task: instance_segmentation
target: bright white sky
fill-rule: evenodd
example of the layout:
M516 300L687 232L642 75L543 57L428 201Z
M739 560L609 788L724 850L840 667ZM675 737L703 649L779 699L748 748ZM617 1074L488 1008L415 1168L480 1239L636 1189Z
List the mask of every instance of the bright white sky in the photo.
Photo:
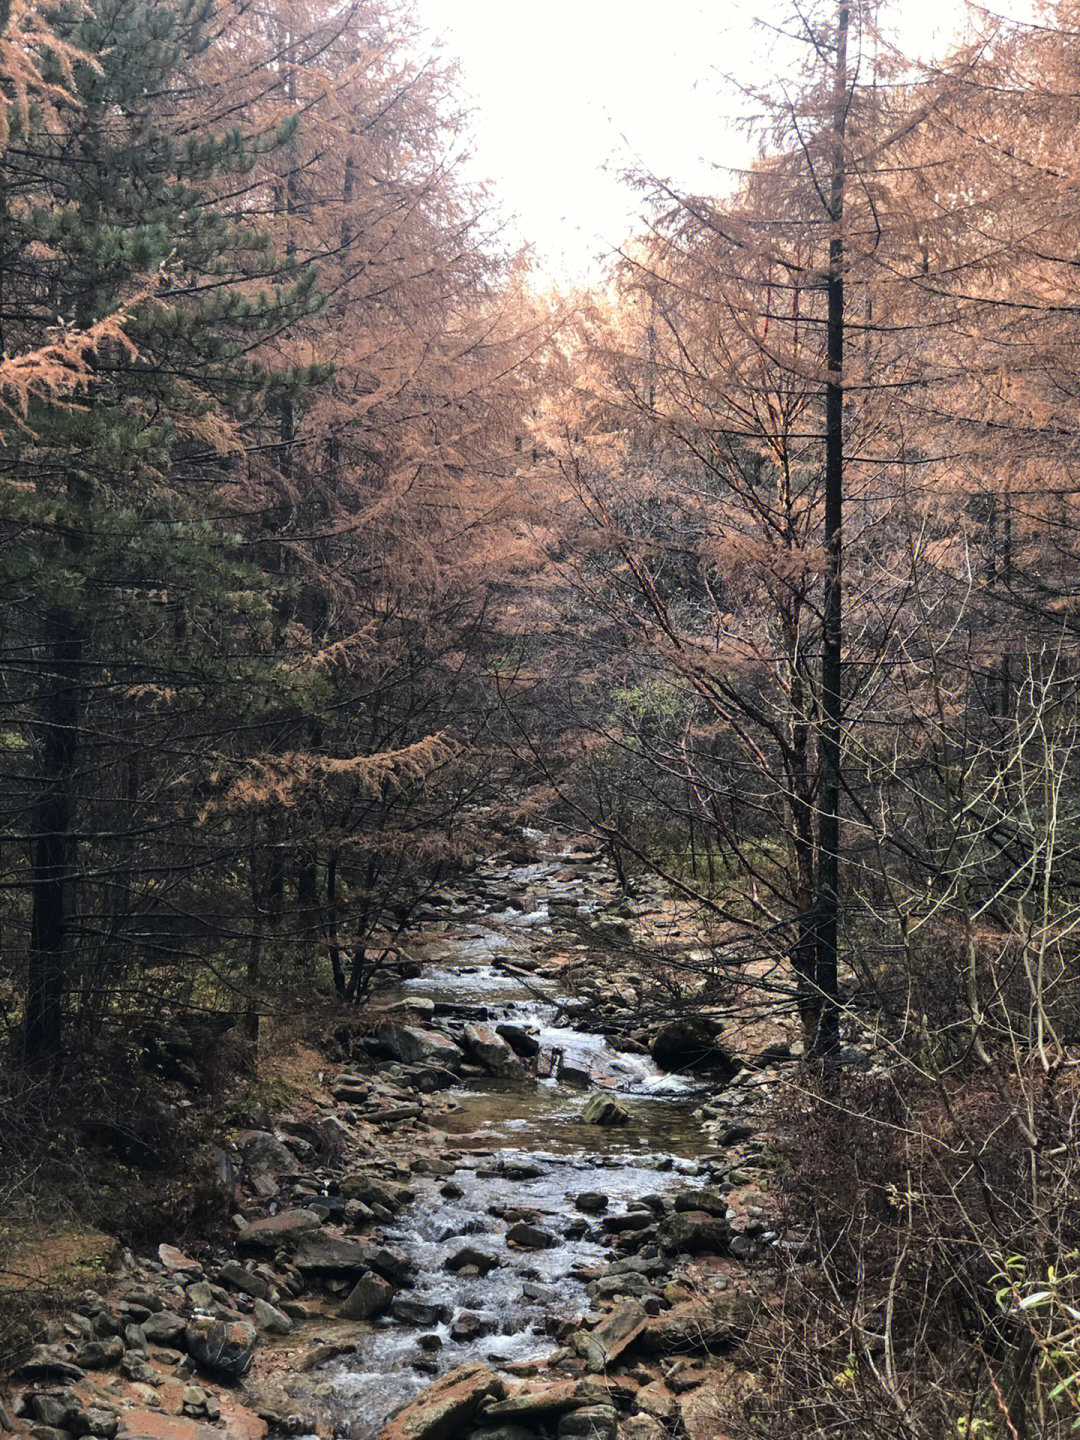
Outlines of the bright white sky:
M621 242L631 230L641 201L617 178L620 168L638 163L687 187L721 191L726 187L714 164L741 164L746 158L745 144L724 120L735 106L729 90L725 95L719 75L732 69L762 79L777 42L753 23L754 0L413 0L418 20L442 39L446 53L460 60L462 90L473 101L473 173L492 180L505 212L516 217L516 235L534 244L541 267L554 279L581 280L595 276L595 257ZM909 52L942 51L960 21L961 0L890 0ZM782 0L759 0L758 13L781 17L787 10Z

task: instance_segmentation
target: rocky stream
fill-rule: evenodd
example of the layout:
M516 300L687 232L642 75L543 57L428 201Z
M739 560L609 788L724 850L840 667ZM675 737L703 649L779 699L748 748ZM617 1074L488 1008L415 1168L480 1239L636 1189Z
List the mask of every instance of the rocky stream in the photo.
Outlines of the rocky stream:
M567 974L595 934L625 934L649 905L626 906L599 856L586 850L546 854L529 864L492 861L430 905L406 976L378 995L379 1025L297 1113L262 1116L222 1140L218 1165L234 1200L235 1249L190 1257L164 1244L154 1259L124 1255L110 1287L91 1292L23 1368L18 1413L38 1440L87 1435L209 1440L223 1432L253 1440L271 1430L366 1440L527 1440L531 1437L649 1440L710 1435L716 1356L737 1342L748 1326L747 1269L764 1246L801 1243L779 1233L768 1199L768 1147L753 1133L760 1100L786 1057L781 1046L744 1067L708 1040L680 1065L688 1029L670 1024L647 1045L602 1023L595 990L567 989Z

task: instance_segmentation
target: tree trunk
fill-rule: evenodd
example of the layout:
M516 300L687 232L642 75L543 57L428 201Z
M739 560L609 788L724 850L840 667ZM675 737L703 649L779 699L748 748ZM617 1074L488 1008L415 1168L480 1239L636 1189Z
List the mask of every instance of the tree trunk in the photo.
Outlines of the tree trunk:
M843 222L846 172L845 133L847 103L847 45L849 22L849 0L839 0L834 80L833 151L829 204L830 237L827 281L827 374L825 394L825 570L822 642L820 760L818 807L818 865L816 903L815 988L818 1013L813 1049L819 1057L837 1050L839 1038L838 955L839 909L839 820L841 781L842 673L842 542L844 378L844 249Z
M63 1004L69 978L67 912L76 846L71 835L75 767L78 754L82 693L81 668L83 645L82 633L67 612L56 610L49 617L46 630L47 661L37 704L40 728L40 790L32 811L31 930L24 1023L24 1057L29 1066L52 1065L59 1058L63 1036Z

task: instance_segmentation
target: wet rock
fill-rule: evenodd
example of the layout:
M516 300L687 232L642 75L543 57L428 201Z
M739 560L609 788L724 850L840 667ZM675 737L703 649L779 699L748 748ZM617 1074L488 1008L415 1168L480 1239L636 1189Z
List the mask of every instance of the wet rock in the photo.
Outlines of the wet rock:
M657 1234L661 1247L669 1253L706 1254L718 1255L725 1253L731 1234L730 1227L725 1219L700 1211L682 1211L665 1218L659 1225Z
M437 1031L418 1026L398 1023L388 1023L379 1027L376 1036L378 1043L395 1058L411 1064L431 1065L455 1072L460 1070L464 1057L458 1046L446 1036Z
M253 1306L252 1317L258 1329L269 1333L283 1335L291 1333L294 1328L293 1321L279 1309L262 1298L256 1298Z
M470 1342L494 1332L497 1327L495 1319L471 1311L463 1310L454 1317L450 1329L451 1339L458 1342Z
M218 1271L217 1279L220 1284L230 1290L239 1292L254 1298L267 1299L270 1292L270 1286L263 1278L246 1270L238 1261L230 1260Z
M149 1343L171 1347L181 1346L186 1327L186 1320L170 1311L161 1311L148 1317L141 1325L144 1336Z
M495 1026L495 1034L500 1037L520 1056L532 1058L538 1055L540 1050L540 1042L536 1034L529 1027L511 1022L503 1022Z
M238 1237L238 1243L242 1248L275 1251L280 1248L292 1249L303 1237L320 1232L321 1224L319 1216L312 1210L304 1208L283 1210L277 1215L257 1220L246 1225Z
M257 1341L257 1330L247 1321L226 1322L209 1317L196 1317L186 1326L185 1341L187 1351L198 1366L226 1379L238 1379L245 1374L251 1363Z
M317 1342L295 1362L295 1369L302 1373L310 1372L345 1354L355 1353L357 1346L352 1342L330 1342Z
M557 1432L558 1440L617 1440L617 1411L612 1406L588 1406L564 1414L560 1419Z
M554 1050L545 1047L539 1051L536 1063L536 1074L539 1079L550 1079L555 1074L558 1062L558 1056Z
M592 1083L592 1073L589 1068L564 1059L560 1063L558 1069L558 1078L560 1082L583 1089L588 1088Z
M451 1271L460 1271L467 1268L474 1268L484 1275L502 1263L499 1257L472 1246L467 1245L448 1258L444 1263L444 1268Z
M412 1262L405 1256L384 1246L367 1246L366 1251L370 1269L374 1270L392 1283L399 1286L405 1283L415 1268Z
M630 1119L629 1111L618 1101L609 1095L597 1094L588 1101L581 1113L581 1120L586 1123L604 1126L621 1126L627 1124Z
M362 1321L367 1320L389 1308L394 1296L393 1286L373 1272L367 1272L360 1277L343 1304L339 1313L341 1318Z
M558 1237L541 1227L520 1220L506 1231L506 1238L508 1242L523 1249L532 1250L550 1248L558 1244Z
M521 1061L506 1040L489 1026L470 1022L464 1026L464 1039L466 1050L493 1075L520 1075L522 1071Z
M495 1173L505 1178L516 1181L526 1181L541 1178L546 1174L545 1167L533 1161L515 1157L501 1157L495 1169ZM478 1176L482 1174L482 1170L479 1166L476 1172Z
M598 1213L606 1210L609 1202L607 1196L600 1192L588 1191L579 1193L574 1200L576 1208L586 1213Z
M662 1069L669 1071L708 1070L717 1076L721 1084L732 1078L739 1069L739 1064L716 1040L717 1025L703 1016L691 1016L668 1022L659 1029L650 1042L649 1051L655 1063Z
M417 1328L435 1326L449 1318L449 1310L445 1305L421 1299L419 1297L398 1295L392 1301L390 1307L390 1316L400 1323Z
M500 1399L505 1392L504 1381L486 1365L473 1363L452 1371L432 1385L388 1422L379 1433L376 1440L455 1440L467 1431L486 1401Z

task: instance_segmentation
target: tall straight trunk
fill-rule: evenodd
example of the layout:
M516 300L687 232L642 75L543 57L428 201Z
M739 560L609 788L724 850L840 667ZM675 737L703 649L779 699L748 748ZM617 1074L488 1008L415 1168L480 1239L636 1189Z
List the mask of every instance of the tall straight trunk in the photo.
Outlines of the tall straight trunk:
M843 226L846 172L845 139L847 103L847 45L850 13L848 0L839 0L838 9L832 121L832 154L829 203L830 240L827 282L827 370L825 394L825 567L821 673L821 704L815 978L817 1021L812 1050L819 1056L836 1051L839 1039L838 964L842 693L842 552L844 376L844 245Z
M25 1062L35 1067L52 1065L60 1055L63 1036L63 1004L70 977L67 916L75 850L72 834L74 780L82 703L83 638L79 626L67 612L57 609L47 618L45 672L40 685L37 706L39 733L39 787L31 818L31 928L23 1034Z

